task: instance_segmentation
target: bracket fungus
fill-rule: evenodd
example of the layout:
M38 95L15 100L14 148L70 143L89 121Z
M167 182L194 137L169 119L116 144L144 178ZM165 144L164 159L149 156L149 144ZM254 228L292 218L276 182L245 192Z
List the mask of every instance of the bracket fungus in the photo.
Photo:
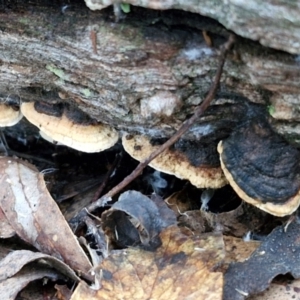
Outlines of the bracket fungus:
M284 216L293 213L298 207L300 203L300 153L297 149L290 145L278 134L273 131L267 120L261 120L258 114L242 124L233 131L229 138L218 143L218 151L220 154L221 166L227 179L240 198L264 211L277 216Z
M80 151L90 153L102 151L111 147L118 141L118 134L115 129L104 124L92 122L84 122L84 121L69 117L70 114L63 110L61 113L49 112L45 113L41 112L39 108L37 110L34 102L28 102L26 103L22 103L21 108L22 113L29 121L40 129L41 136L46 138L49 141L54 141Z
M4 127L13 126L16 124L21 120L23 116L19 109L15 108L15 107L4 104L0 104L0 127Z
M173 175L179 178L188 180L195 186L199 188L219 188L227 184L227 180L224 176L219 164L215 166L203 165L198 161L194 165L190 155L186 155L183 151L176 149L170 149L162 153L152 161L149 165L155 169L162 172ZM122 139L123 146L126 152L127 152L134 158L139 161L141 161L148 157L151 153L159 147L159 145L153 145L148 137L141 135L124 135Z

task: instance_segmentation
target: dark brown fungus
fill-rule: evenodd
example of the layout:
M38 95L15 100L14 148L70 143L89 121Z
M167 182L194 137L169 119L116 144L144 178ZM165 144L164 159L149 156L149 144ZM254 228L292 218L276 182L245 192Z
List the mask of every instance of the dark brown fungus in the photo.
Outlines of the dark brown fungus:
M245 201L254 205L264 211L277 216L283 216L291 214L298 208L300 201L300 152L295 148L289 144L279 135L273 131L266 119L261 119L259 113L256 117L251 111L249 120L234 130L229 138L222 141L218 144L218 151L220 154L221 165L225 175L230 184L240 197Z
M66 111L64 111L68 119L69 119L75 123L75 124L88 125L93 125L97 123L96 120L91 119L87 114L82 111L81 111L75 107L70 105L66 105L65 110Z
M64 107L62 103L58 104L52 104L40 101L36 101L38 102L34 102L34 109L39 113L48 115L56 117L61 117L63 113Z
M199 140L192 141L190 140L180 140L173 145L170 149L177 152L183 153L192 165L196 167L212 167L216 168L220 167L220 163L219 156L217 151L217 147L219 139L218 140L210 136L211 137L202 138Z

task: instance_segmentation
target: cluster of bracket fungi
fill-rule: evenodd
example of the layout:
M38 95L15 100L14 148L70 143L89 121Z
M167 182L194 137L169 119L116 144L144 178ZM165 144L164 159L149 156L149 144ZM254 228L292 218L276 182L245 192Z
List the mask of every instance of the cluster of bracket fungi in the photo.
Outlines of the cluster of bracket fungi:
M179 178L188 180L198 188L219 188L229 183L241 199L273 215L284 216L293 213L298 207L300 203L300 152L272 129L266 109L263 105L251 103L245 98L237 97L233 103L218 105L211 105L197 125L208 123L211 115L219 115L218 121L213 122L214 130L208 130L197 140L181 139L153 160L150 164L155 170L174 175ZM119 139L119 134L114 128L94 121L81 112L67 105L61 104L54 106L36 102L26 102L21 104L20 110L5 104L0 104L0 127L12 126L19 122L23 115L31 123L40 129L41 136L49 141L62 144L83 152L100 152L113 146ZM141 161L145 159L163 143L163 139L155 139L139 134L135 135L124 133L122 139L122 143L125 150L135 159ZM226 116L225 110L230 112L231 117Z

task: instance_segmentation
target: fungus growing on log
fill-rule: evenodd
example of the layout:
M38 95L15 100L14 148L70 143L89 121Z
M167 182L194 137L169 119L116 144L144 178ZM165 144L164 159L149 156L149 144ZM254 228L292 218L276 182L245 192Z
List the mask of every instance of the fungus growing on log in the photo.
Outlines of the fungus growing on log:
M85 122L81 120L79 122L78 117L69 117L70 113L66 113L66 111L57 114L54 112L45 113L37 112L41 110L35 108L35 104L31 102L21 104L21 110L23 114L29 121L40 129L42 137L47 137L46 139L51 141L52 140L77 150L88 153L99 152L107 149L113 146L118 140L118 134L116 130L106 125L98 123Z
M0 104L0 127L4 127L13 126L19 122L21 120L23 116L19 109L15 108L16 107L9 106L5 104Z
M172 148L164 152L154 159L149 165L155 169L162 172L173 175L179 178L188 180L195 186L199 188L219 188L228 183L218 163L212 166L207 164L207 161L203 166L199 160L194 165L192 161L191 155L187 155L178 149ZM146 136L138 135L134 136L130 135L124 135L122 139L123 146L126 152L127 152L134 158L139 161L141 161L148 157L151 153L159 147L159 145L153 145Z
M300 155L299 151L285 141L281 136L274 132L269 124L266 120L260 120L259 115L250 119L234 130L229 138L219 142L218 147L222 168L227 179L240 198L264 211L277 216L284 216L293 213L298 207L300 203L300 169L299 164Z

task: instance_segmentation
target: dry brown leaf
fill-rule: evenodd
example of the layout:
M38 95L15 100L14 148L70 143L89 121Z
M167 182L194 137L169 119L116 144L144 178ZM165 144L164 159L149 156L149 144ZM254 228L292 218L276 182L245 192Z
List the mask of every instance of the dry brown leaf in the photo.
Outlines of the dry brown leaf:
M224 264L224 269L226 269L231 262L241 262L249 258L254 251L259 247L260 243L259 241L249 240L251 241L244 241L243 239L230 236L224 236L223 239L224 239L225 247L226 254Z
M46 277L52 279L52 280L63 279L63 275L77 282L81 280L68 265L55 258L45 254L24 250L10 252L7 256L0 261L0 291L1 299L14 299L19 292L32 281Z
M223 275L219 272L213 272L213 269L221 262L224 257L224 243L221 235L214 234L189 237L181 233L180 228L173 226L164 230L161 234L162 246L155 252L150 252L132 248L124 250L112 255L102 262L98 271L102 279L100 283L101 289L97 291L91 289L84 283L80 283L77 289L72 296L71 300L88 299L129 299L133 300L154 299L160 300L165 299L203 299L212 300L222 299L223 281Z
M0 291L1 299L10 300L14 300L19 292L32 281L46 277L55 280L59 279L57 272L48 268L39 269L35 267L24 267L18 274L13 277L6 280L0 282Z
M300 226L298 218L294 218L292 222L288 223L284 226L279 226L273 230L253 253L250 258L243 262L238 262L230 264L225 274L224 299L235 300L241 300L248 296L257 294L263 291L268 287L270 283L277 275L290 273L295 278L299 279L300 277L299 255L300 251Z
M9 238L15 235L15 231L10 224L6 217L1 208L0 209L0 238Z
M11 252L4 258L0 262L0 282L7 279L7 278L11 277L17 273L26 265L35 261L44 260L42 261L47 262L48 267L51 267L75 281L79 281L80 280L71 268L60 260L59 260L54 257L42 253L34 252L27 250L19 250Z
M259 229L263 223L264 224L266 218L265 213L257 209L244 204L243 204L230 211L219 213L214 213L207 211L197 210L187 211L179 217L179 225L184 226L189 228L195 232L203 232L220 231L226 235L231 235L237 237L242 237L246 235L249 231L256 231L258 227ZM253 210L256 210L255 214L252 214ZM266 228L266 225L263 227ZM258 218L260 215L260 219Z
M272 283L269 288L267 288L264 292L259 295L255 295L248 298L246 299L251 300L283 300L300 299L300 280L295 280L290 283L284 284L278 284Z
M47 190L43 176L35 167L30 164L19 159L3 157L0 157L0 205L4 213L10 224L19 236L34 246L42 252L52 255L62 260L75 269L85 273L90 270L91 265L88 259L68 225L55 202Z

